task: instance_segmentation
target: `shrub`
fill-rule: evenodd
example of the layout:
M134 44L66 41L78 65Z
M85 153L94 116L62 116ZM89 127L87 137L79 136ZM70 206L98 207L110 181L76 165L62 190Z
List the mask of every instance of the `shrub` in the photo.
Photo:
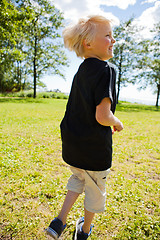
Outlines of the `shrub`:
M30 97L28 98L33 97L33 93L29 93L25 96L28 97Z

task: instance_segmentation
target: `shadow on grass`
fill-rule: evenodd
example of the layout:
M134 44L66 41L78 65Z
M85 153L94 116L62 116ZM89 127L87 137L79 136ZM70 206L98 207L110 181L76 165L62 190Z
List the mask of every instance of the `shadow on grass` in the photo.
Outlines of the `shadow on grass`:
M117 104L116 111L131 112L135 112L150 111L159 111L159 107L147 105L140 104L134 103L124 102L120 102Z

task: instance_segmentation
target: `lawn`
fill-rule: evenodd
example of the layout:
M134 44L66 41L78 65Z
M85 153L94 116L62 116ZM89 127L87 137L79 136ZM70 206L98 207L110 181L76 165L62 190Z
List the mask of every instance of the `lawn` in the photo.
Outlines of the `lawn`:
M66 185L68 178L71 174L69 169L63 161L61 155L61 143L59 126L65 110L66 100L62 99L12 99L0 98L0 159L1 173L0 177L1 181L0 186L0 222L1 226L0 235L0 239L8 239L37 240L46 239L43 231L58 213L60 209L66 193ZM159 189L160 183L160 111L152 106L144 106L136 104L120 103L117 108L116 115L124 123L124 130L119 133L115 133L113 137L113 166L106 185L107 193L106 209L105 213L96 215L93 231L90 239L95 240L101 240L154 239L160 239L160 209L159 211L160 199ZM68 218L67 227L60 239L71 240L75 225L76 220L83 214L83 203L84 195L81 195L72 209Z

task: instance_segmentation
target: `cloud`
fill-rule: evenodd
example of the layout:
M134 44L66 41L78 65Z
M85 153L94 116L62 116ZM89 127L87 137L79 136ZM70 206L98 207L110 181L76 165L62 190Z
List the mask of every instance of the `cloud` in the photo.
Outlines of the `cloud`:
M100 14L111 19L115 22L115 26L119 24L119 19L110 12L104 12L102 8L102 5L107 7L108 6L116 6L121 9L127 9L129 5L134 5L136 2L136 0L122 0L124 1L116 0L71 0L51 0L57 8L61 10L64 14L65 19L69 19L73 21L77 20L78 19L83 16L95 14Z
M160 20L159 15L160 17L160 1L156 1L153 7L151 7L145 10L138 19L135 20L135 23L138 25L140 25L144 27L144 29L141 33L144 38L148 38L152 37L152 33L151 35L150 30L152 30L154 28L154 24L158 23Z
M53 3L53 4L64 13L64 17L68 25L68 23L77 21L80 17L96 14L102 15L112 20L114 25L119 25L120 21L113 13L106 10L108 5L109 6L115 6L119 8L124 10L128 8L129 5L134 5L136 2L136 0L122 0L124 1L116 0L65 0L49 0L54 2ZM146 9L139 18L135 20L136 25L141 25L145 27L145 30L143 30L143 35L149 38L150 32L149 30L153 28L154 24L159 21L160 11L160 1L154 0L145 0L140 4L147 3L153 3L154 5L155 6ZM106 7L104 12L104 6Z
M153 3L158 1L156 0L146 0L141 3L142 4L149 3Z
M119 4L119 0L107 1L109 0L51 0L56 7L61 10L64 14L65 19L72 21L75 21L81 17L90 15L95 14L103 15L104 16L110 19L112 19L115 24L115 25L119 24L119 19L110 12L104 12L102 8L102 5L107 6L117 6L123 8L121 9L125 9L128 5L134 3L132 2L136 2L136 0L125 0L120 3L122 4Z
M124 10L128 8L129 5L134 5L136 2L136 0L122 0L124 1L116 0L111 0L113 1L109 0L100 0L96 2L101 2L99 3L107 6L117 6L119 8Z

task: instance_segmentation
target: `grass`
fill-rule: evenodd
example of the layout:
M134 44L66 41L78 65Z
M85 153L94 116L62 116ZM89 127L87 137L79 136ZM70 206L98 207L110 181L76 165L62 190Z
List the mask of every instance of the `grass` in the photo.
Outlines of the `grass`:
M16 239L29 240L36 239L40 240L46 239L43 231L58 213L62 205L66 192L65 186L70 175L70 170L63 161L61 157L61 143L59 125L65 110L66 100L58 99L8 99L0 98L0 159L1 173L0 177L1 181L0 188L0 220L1 224L0 239ZM90 239L108 240L147 239L160 239L160 213L159 208L160 162L160 113L158 109L152 106L145 106L136 104L120 103L117 108L116 116L120 118L124 124L124 130L119 133L115 133L113 137L113 147L114 149L112 170L108 178L107 185L107 195L106 212L95 216L93 232ZM72 209L68 217L68 225L61 239L71 240L77 218L83 214L83 203L84 195L82 195Z

